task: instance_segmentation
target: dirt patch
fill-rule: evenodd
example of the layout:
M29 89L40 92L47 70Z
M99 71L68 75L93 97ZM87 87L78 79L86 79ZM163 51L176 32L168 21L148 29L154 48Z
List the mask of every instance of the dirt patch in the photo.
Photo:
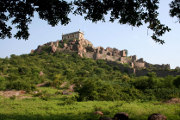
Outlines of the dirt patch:
M36 85L38 87L45 87L50 85L50 83L46 81L46 82L41 83Z
M10 90L6 91L0 91L0 96L2 96L8 98L15 96L20 99L31 98L31 96L26 96L26 91L21 90L19 91L13 90Z
M67 84L67 82L63 82L60 86L60 88L62 88L66 86Z
M32 98L32 96L19 96L16 98L21 99L25 99Z
M165 103L172 104L180 104L180 98L172 98L169 100L165 101Z

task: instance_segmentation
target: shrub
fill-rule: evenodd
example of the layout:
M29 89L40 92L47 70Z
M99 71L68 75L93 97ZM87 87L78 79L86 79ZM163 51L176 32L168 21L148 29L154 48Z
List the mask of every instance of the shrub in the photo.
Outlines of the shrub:
M177 88L180 88L180 76L177 76L173 83Z
M145 90L146 89L149 87L148 78L147 76L144 76L136 78L133 84L137 89Z
M40 96L41 99L46 101L50 99L51 95L49 93L45 93Z
M102 100L102 101L104 100L109 101L118 100L120 97L118 92L120 92L116 89L114 89L114 87L109 83L107 83L103 81L96 79L91 78L93 79L89 80L91 79L87 79L81 83L81 86L80 84L79 87L74 88L76 89L74 90L79 93L79 97L78 99L79 101L96 100ZM78 85L76 85L77 87Z
M180 97L180 90L179 89L175 89L169 88L170 89L166 88L158 88L156 89L149 89L145 90L145 95L149 97L150 99L150 97L153 98L153 96L158 100L169 99L175 97Z
M166 76L168 77L165 77L163 81L162 80L163 87L168 88L173 88L174 86L173 82L175 77L171 76Z
M11 100L15 100L16 98L16 96L14 95L10 97Z
M41 98L41 99L46 101L50 99L51 95L52 94L50 94L46 91L41 91L43 92L39 92L35 94L34 93L34 97L38 97Z
M74 104L77 100L77 98L73 96L71 97L72 96L68 96L67 98L66 96L65 102L64 100L63 105L70 105Z
M5 90L6 88L6 82L5 78L0 76L0 90Z
M53 77L53 81L51 83L52 86L58 88L60 88L60 86L63 82L65 79L65 77L60 74L55 74Z
M11 81L8 83L7 84L6 88L10 89L23 90L30 91L35 89L36 88L35 85L33 85L25 81L19 80L15 81Z

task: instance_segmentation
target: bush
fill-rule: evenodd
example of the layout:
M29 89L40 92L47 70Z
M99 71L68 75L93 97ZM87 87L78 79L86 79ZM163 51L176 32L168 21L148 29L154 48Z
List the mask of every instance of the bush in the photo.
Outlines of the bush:
M121 96L122 94L121 100L126 100L126 101L139 99L143 99L144 97L143 92L139 90L134 88L134 87L130 88L123 88L121 91Z
M180 88L180 76L177 76L173 83L177 88Z
M67 96L64 102L63 101L63 105L71 105L75 103L77 101L77 97L79 96L75 95L73 96Z
M34 97L38 97L41 98L41 99L46 101L50 99L51 95L52 94L50 94L46 91L41 91L43 92L39 92L35 94L34 93Z
M0 76L0 90L5 90L6 88L6 82L5 78Z
M144 93L145 93L145 96L148 96L150 98L151 97L152 98L156 98L158 100L168 99L176 97L180 97L180 90L178 89L174 89L170 88L172 89L164 88L159 88L155 89L146 89Z
M136 88L142 90L144 90L148 88L149 86L148 77L146 76L141 76L143 77L139 77L134 80L133 84L135 87Z
M175 77L171 76L167 76L167 78L166 76L162 82L163 85L161 85L165 88L173 88L174 86L173 82Z
M78 100L81 101L94 100L98 100L105 101L103 100L109 101L118 100L120 98L118 89L116 89L109 83L103 82L105 81L100 80L93 78L95 79L91 78L93 79L87 79L81 83L79 84L81 85L76 85L75 91L79 93L79 97Z
M41 99L46 101L50 99L51 95L47 93L45 93L40 96Z
M35 85L33 85L27 82L20 80L16 80L18 81L13 81L11 82L10 80L9 84L8 82L6 88L11 89L21 90L30 91L35 89L36 88Z
M160 81L157 77L151 76L140 76L142 77L137 77L133 83L133 84L135 87L136 88L141 90L150 89L161 87L160 85Z
M10 97L11 100L15 100L16 98L16 96L14 95Z

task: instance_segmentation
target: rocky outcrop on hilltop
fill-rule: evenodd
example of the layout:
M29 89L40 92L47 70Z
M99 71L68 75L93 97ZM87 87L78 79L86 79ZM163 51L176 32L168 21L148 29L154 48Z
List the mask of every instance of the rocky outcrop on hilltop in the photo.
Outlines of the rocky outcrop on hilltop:
M125 63L129 65L133 68L145 68L145 61L144 63L143 59L137 59L136 55L132 56L127 56L127 50L119 50L115 48L111 48L109 47L105 48L101 47L94 47L92 43L89 41L85 39L78 40L74 39L75 40L62 40L54 42L50 42L38 47L36 50L32 50L31 52L41 53L43 51L48 49L49 50L53 53L58 52L66 51L73 52L77 52L77 54L81 57L91 58L95 60L100 59L106 60L109 61L114 61L120 63Z
M129 68L129 69L125 71L131 71L128 73L134 73L139 76L144 75L146 75L149 71L150 68L150 72L155 72L160 76L164 76L168 75L168 72L171 75L175 75L180 74L180 73L175 72L173 71L169 71L170 69L170 65L168 64L164 65L155 65L148 63L147 62L142 59L144 58L137 59L137 56L135 55L131 56L127 56L127 50L119 50L115 48L111 48L109 47L105 48L101 47L94 47L92 43L89 41L85 39L78 40L74 39L70 40L59 40L54 42L50 42L40 46L35 50L32 50L31 53L39 53L44 52L44 51L53 53L60 52L74 52L78 54L81 57L91 58L95 60L102 59L110 62L107 63L112 63L112 62L125 64L130 67ZM118 66L122 68L122 65ZM121 69L124 70L124 69L125 68Z

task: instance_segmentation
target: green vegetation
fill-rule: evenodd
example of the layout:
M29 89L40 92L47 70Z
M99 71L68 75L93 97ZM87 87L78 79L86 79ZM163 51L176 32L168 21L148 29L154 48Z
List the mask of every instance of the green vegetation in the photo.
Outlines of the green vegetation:
M45 90L47 95L48 94L51 96L47 99L49 100L44 100L39 97L35 97L26 99L15 99L0 98L0 119L3 120L36 120L34 119L43 120L94 120L98 120L99 116L94 114L95 110L99 110L103 112L105 116L112 117L113 117L115 113L120 112L124 112L128 113L131 120L147 120L148 116L153 113L159 113L163 114L167 116L168 120L176 120L180 119L179 112L180 114L179 106L176 104L168 104L160 102L154 101L149 102L137 101L128 102L122 101L96 101L78 102L74 100L73 99L74 94L69 96L58 94L57 93L58 89L47 87L43 87L39 89L44 93Z
M110 101L119 100L123 100L130 101L139 99L144 100L158 100L169 99L173 97L180 97L179 80L180 76L172 77L174 76L168 76L164 78L157 77L154 73L150 73L146 76L136 77L133 75L128 75L125 70L123 74L118 67L108 64L103 60L94 60L86 58L81 58L75 54L60 53L50 54L44 52L40 54L20 55L22 56L11 55L11 58L0 59L0 75L0 90L12 89L21 90L31 91L36 90L36 84L45 82L49 82L49 86L52 86L56 88L60 89L60 85L64 82L66 82L69 84L76 84L75 92L79 95L78 101L98 100L102 101L103 100Z
M24 90L32 96L32 98L24 99L20 99L15 96L8 98L0 97L0 119L14 119L19 120L26 119L31 120L35 119L44 120L50 119L77 120L82 120L87 119L92 120L96 120L99 116L94 115L93 112L98 109L104 112L105 115L112 117L117 112L127 112L132 120L142 120L147 119L147 116L155 112L161 113L167 116L169 120L180 119L178 105L168 104L160 102L171 98L180 98L180 76L172 77L174 76L161 77L157 77L155 73L150 73L146 76L136 77L133 75L129 75L125 70L123 74L117 65L109 64L103 60L94 60L86 58L80 58L77 54L57 53L53 54L44 52L40 54L20 55L22 56L11 55L11 58L0 59L0 90L9 90L13 89L20 90ZM69 86L75 84L74 92L69 95L62 95L63 91L69 89ZM36 86L41 83L46 83L46 87L38 87ZM67 83L63 87L62 86L63 83ZM39 91L36 94L35 91Z

